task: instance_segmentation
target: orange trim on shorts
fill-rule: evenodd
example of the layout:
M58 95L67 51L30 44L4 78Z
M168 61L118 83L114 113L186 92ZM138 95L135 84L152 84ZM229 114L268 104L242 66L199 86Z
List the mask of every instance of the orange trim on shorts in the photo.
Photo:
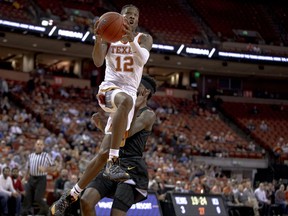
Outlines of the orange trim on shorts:
M96 97L100 103L104 105L106 104L105 99L105 98L104 94L100 94L103 93L104 93L118 89L119 89L121 88L116 86L114 87L110 87L105 89L101 89L100 91L101 93L96 94ZM104 96L101 96L102 95Z

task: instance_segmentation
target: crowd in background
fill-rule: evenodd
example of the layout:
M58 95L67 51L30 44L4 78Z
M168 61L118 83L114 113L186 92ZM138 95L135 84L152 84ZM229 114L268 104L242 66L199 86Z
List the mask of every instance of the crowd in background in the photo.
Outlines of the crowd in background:
M97 154L103 135L90 121L92 114L100 111L89 89L79 89L72 87L68 88L51 86L41 78L32 78L26 83L11 81L7 84L5 80L1 78L0 137L1 141L0 150L1 157L0 198L7 198L7 207L12 202L21 203L21 197L25 196L25 187L26 181L25 177L27 157L33 151L36 140L41 139L45 142L45 151L49 153L56 165L55 171L49 174L47 188L46 199L48 203L58 199L65 189L71 188L85 169L89 161ZM221 168L203 163L194 163L190 140L183 131L191 131L190 125L180 124L181 130L171 134L164 130L158 134L153 134L148 141L145 156L148 165L149 177L149 188L157 193L160 200L165 200L167 192L171 191L195 193L210 193L223 195L228 206L247 206L253 210L255 215L264 214L271 211L271 204L278 204L285 212L288 199L288 191L281 182L259 182L254 189L252 179L240 179L233 176L227 176L222 172ZM166 124L166 114L178 115L182 111L172 105L156 107L156 102L151 104L158 115L156 126ZM213 136L207 132L206 136L202 138L204 142L208 141L215 143L227 142L232 144L235 139L234 135L221 133ZM218 118L216 114L200 108L188 115L194 116L203 115L208 121ZM13 187L8 188L6 181L11 177ZM212 156L204 147L201 151L203 155ZM16 210L13 214L18 215L21 210Z

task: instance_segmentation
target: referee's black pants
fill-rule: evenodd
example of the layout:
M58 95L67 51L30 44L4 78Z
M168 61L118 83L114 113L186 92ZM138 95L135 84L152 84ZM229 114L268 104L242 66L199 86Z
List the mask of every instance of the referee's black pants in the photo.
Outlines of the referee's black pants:
M23 215L27 214L31 208L33 203L37 203L38 204L40 209L38 213L44 215L48 215L48 213L49 207L44 199L45 194L46 190L46 185L47 179L46 181L46 176L30 176L30 177L25 187L26 194L24 200L22 212L23 212L22 216Z

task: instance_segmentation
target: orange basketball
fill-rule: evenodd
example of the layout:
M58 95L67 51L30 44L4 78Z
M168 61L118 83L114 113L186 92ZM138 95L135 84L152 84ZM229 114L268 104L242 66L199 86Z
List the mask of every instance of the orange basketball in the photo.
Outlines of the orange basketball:
M97 33L107 42L115 42L121 40L122 37L124 33L123 28L124 30L124 17L120 14L116 12L108 12L104 14L99 18L98 30Z

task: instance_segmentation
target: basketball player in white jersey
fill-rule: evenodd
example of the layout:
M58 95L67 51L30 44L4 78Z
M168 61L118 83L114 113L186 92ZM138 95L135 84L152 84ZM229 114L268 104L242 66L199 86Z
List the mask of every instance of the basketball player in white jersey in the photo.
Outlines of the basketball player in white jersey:
M104 80L99 87L99 91L97 96L99 103L103 110L110 113L105 129L105 134L111 134L111 139L109 157L103 175L110 180L120 181L124 181L130 178L129 174L122 170L118 163L119 150L123 137L125 140L125 132L129 130L134 114L135 103L137 96L137 90L140 83L144 66L148 60L152 46L153 40L149 34L139 33L136 30L138 26L139 12L138 8L133 5L127 5L122 8L121 13L125 18L125 34L121 41L109 44L103 40L97 33L97 28L98 22L96 22L94 32L96 37L92 55L94 63L97 67L101 67L106 59L106 67ZM79 195L90 182L98 174L95 169L91 170L87 168L79 182L73 187L71 191L67 191L62 195L60 199L51 206L50 210L51 216L62 216L69 205L77 199Z
M102 40L97 33L97 23L95 28L96 39L93 51L93 60L96 66L99 67L103 65L105 58L106 62L105 78L99 87L98 98L99 104L103 110L110 113L110 115L105 128L105 133L107 134L111 133L112 135L108 162L104 174L105 177L111 180L122 181L126 180L130 178L129 174L120 168L118 161L119 153L119 149L122 139L124 138L125 132L129 130L132 119L134 115L134 107L137 95L137 90L140 83L144 66L148 60L149 56L149 52L152 47L152 38L150 35L136 32L138 26L139 12L138 8L133 5L127 5L122 8L121 14L125 17L125 34L121 41L109 44Z

